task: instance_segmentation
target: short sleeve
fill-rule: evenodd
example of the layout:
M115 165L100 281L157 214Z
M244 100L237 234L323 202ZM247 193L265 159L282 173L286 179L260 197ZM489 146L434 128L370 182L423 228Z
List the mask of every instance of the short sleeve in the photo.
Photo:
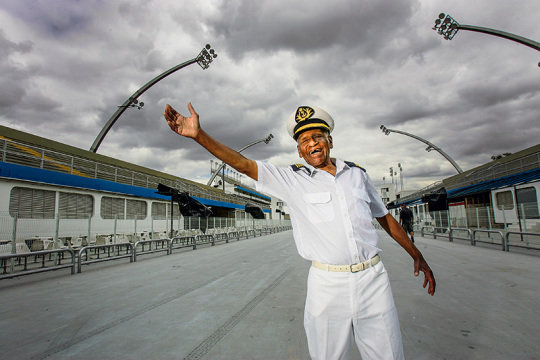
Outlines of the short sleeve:
M292 182L290 171L284 168L279 168L271 164L260 161L257 161L258 171L258 180L255 182L257 190L266 193L273 195L286 201L288 190Z

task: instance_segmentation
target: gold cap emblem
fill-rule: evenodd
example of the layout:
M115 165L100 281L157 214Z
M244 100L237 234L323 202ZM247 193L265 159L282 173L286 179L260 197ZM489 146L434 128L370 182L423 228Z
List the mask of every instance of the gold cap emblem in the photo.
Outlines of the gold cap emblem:
M298 108L295 117L296 124L297 123L304 121L308 119L313 115L315 111L310 107L304 106Z

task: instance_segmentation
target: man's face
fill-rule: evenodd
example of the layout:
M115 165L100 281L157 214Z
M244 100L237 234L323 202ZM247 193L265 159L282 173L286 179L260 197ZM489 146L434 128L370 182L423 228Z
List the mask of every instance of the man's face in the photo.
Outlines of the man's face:
M310 165L316 168L326 165L330 160L330 151L333 147L332 138L327 132L320 129L311 129L313 130L308 130L300 134L297 140L297 147L299 155L302 158Z

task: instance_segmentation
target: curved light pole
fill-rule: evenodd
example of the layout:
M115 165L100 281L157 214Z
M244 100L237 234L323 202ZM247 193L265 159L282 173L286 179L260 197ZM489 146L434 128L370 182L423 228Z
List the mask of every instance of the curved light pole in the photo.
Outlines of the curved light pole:
M459 30L465 30L484 33L508 39L522 44L532 48L540 52L540 43L514 34L489 28L469 25L461 25L449 15L441 13L435 21L435 26L432 28L445 38L447 40L452 40Z
M426 151L430 152L431 150L435 150L438 152L450 162L458 172L458 173L462 173L463 171L457 163L447 154L440 148L436 146L430 142L418 136L405 132L386 128L384 125L381 125L380 128L385 135L389 135L391 131L393 132L408 136L420 141L428 145Z
M199 64L203 70L208 68L210 64L217 55L208 43L195 58L175 66L159 75L147 83L133 94L121 104L113 115L112 115L94 141L89 150L95 153L109 130L128 107L136 107L140 110L144 103L138 102L137 98L159 81L171 74L185 67L195 63Z
M259 143L264 142L266 145L270 142L274 135L270 134L269 134L266 138L253 142L245 146L238 150L236 151L239 152L239 153L248 148ZM226 164L223 162L221 164L216 170L209 180L207 184L209 186L210 186L217 175L224 168ZM225 182L225 178L223 175L223 185Z

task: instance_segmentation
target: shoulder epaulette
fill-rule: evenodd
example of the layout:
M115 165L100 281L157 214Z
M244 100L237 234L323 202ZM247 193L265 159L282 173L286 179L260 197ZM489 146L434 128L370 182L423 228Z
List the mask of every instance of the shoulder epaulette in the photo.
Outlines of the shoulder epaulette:
M306 167L302 164L292 164L291 167L293 171L297 172L301 170L305 170L308 174L312 174L311 173L310 169Z
M366 172L366 170L364 168L353 162L348 161L344 161L346 165L347 164L350 167L355 167L359 168L363 171Z

